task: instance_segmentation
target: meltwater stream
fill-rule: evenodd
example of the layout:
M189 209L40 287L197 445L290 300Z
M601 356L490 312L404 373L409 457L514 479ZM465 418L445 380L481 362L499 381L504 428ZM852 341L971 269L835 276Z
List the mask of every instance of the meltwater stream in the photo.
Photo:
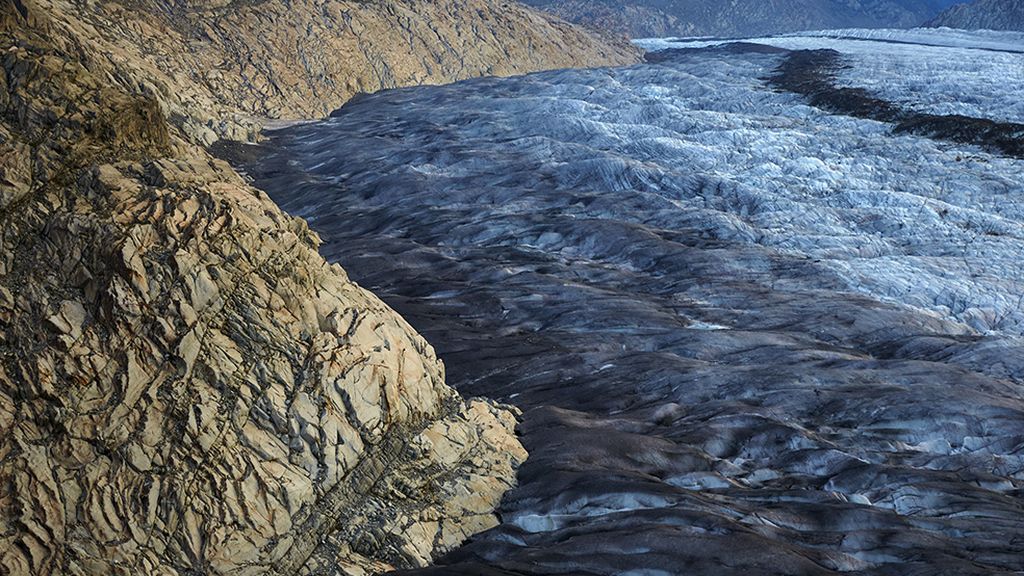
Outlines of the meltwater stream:
M323 253L402 313L436 348L448 367L449 381L465 395L485 395L522 408L521 435L531 455L501 507L502 525L476 537L426 572L441 574L887 574L1012 574L1024 569L1024 162L968 146L895 133L886 123L829 114L767 84L789 53L749 48L681 51L632 68L556 72L386 92L354 100L329 120L275 132L265 146L229 150L230 156L288 212L306 218L325 240Z

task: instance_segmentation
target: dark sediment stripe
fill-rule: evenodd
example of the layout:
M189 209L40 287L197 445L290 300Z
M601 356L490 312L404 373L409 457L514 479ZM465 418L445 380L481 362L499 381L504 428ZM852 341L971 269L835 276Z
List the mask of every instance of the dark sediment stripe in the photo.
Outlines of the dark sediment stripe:
M791 52L768 80L776 88L805 96L812 105L829 112L894 124L896 133L907 133L964 144L976 145L1016 158L1024 158L1024 124L997 121L960 115L938 115L912 111L872 95L862 88L837 87L833 73L844 65L841 54L833 49L795 51Z

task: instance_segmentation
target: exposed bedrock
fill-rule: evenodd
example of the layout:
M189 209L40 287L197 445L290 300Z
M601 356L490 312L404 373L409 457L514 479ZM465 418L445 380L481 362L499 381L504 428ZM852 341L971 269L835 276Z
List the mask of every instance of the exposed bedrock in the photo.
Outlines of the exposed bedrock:
M318 255L318 236L198 146L219 136L251 138L264 118L322 114L359 90L567 65L614 63L635 58L634 52L524 9L487 2L84 2L1 0L0 5L0 439L0 574L354 574L421 565L497 521L492 511L526 455L513 433L516 410L487 401L462 399L447 385L434 349L395 312Z
M158 97L167 120L196 141L208 145L219 138L254 140L264 119L298 120L322 117L355 95L400 86L443 83L483 75L507 75L552 68L624 64L637 61L640 53L626 42L576 27L513 3L491 0L453 0L397 2L386 0L358 0L323 2L316 0L213 1L129 0L122 2L72 2L68 0L31 0L37 13L60 12L68 17L51 19L50 39L69 51L84 42L88 48L75 54L84 66L121 78L127 65L140 72L125 87Z
M636 38L679 36L707 36L738 37L796 31L844 28L907 28L919 25L958 0L775 0L768 2L761 0L731 0L726 3L715 0L526 0L526 4L546 10L570 21L627 33Z
M1005 30L1024 31L1024 8L1018 0L974 0L969 2L959 3L951 7L927 23L926 26L971 29Z

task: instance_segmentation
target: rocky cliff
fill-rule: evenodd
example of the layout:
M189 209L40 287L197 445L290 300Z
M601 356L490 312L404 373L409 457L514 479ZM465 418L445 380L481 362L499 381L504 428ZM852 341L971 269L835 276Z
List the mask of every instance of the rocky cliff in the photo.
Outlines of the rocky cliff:
M637 59L630 47L509 2L494 0L454 0L397 2L382 0L331 1L315 0L126 0L125 4L106 2L67 2L63 10L74 17L53 20L54 37L88 43L90 49L78 51L84 66L118 76L128 62L141 73L130 79L133 91L156 96L169 120L192 138L208 144L219 137L242 139L252 138L261 120L323 117L355 94L406 85L444 83L480 75L510 75L543 69L626 63ZM39 0L49 13L66 2Z
M318 237L200 147L218 137L253 138L263 119L321 115L360 90L568 65L620 63L636 58L630 50L521 8L485 0L425 2L94 2L0 0L0 428L0 574L357 574L420 564L496 522L492 510L526 454L514 436L511 410L482 400L465 401L444 383L444 369L426 342L393 311L318 256Z
M926 24L932 27L945 27L965 29L984 29L995 30L1024 31L1024 3L1019 0L979 0L969 3L959 4L948 9Z

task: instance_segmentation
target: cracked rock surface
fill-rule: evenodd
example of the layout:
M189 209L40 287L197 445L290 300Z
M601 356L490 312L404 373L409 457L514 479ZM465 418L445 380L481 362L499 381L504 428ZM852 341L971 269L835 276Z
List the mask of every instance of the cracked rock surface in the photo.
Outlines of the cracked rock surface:
M130 79L133 89L156 97L169 121L196 141L207 145L219 139L255 140L264 119L291 120L323 117L355 95L399 86L445 83L482 75L512 75L543 69L632 63L639 59L639 52L627 43L581 29L513 3L490 0L391 1L257 0L127 0L123 2L73 2L66 0L32 0L41 12L68 16L51 20L51 39L69 50L77 50L84 66L118 77L127 63L144 73Z
M1005 30L1024 31L1024 5L1014 0L977 0L972 2L956 4L948 9L926 24L926 26L968 29Z
M391 309L318 255L318 237L199 146L218 136L252 138L258 118L320 114L359 91L406 83L446 81L466 76L633 58L631 50L598 47L598 38L521 9L485 2L337 2L127 3L0 0L0 423L0 574L359 574L421 565L497 521L492 511L527 455L513 433L516 411L484 400L464 400L444 382L444 368L429 344Z
M623 32L638 38L677 36L712 36L735 37L807 30L819 30L841 28L909 28L917 26L957 1L953 0L778 0L767 2L760 0L685 0L524 0L524 3L558 15L566 20Z

